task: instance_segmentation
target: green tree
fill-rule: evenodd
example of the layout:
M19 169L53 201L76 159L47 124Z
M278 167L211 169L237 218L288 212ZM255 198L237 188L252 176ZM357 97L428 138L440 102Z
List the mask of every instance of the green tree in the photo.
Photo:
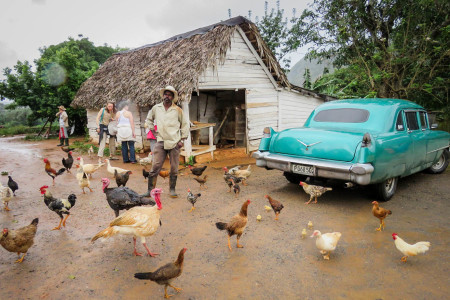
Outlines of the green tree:
M75 126L75 132L83 135L87 121L85 109L71 109L70 104L82 83L91 76L108 57L123 49L110 47L106 45L97 47L85 37L78 40L70 38L62 43L40 49L41 57L35 61L35 72L29 62L17 62L13 69L5 68L4 73L6 79L0 82L0 95L1 99L7 98L13 100L20 106L29 106L34 113L28 118L35 119L44 118L53 123L58 106L65 105L69 118L69 126Z
M303 85L303 87L307 89L311 89L312 85L311 80L310 71L307 67L303 75L304 80Z

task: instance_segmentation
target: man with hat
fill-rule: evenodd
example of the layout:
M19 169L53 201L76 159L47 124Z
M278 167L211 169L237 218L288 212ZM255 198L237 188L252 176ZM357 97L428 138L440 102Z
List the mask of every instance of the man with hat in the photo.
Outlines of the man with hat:
M63 146L65 141L65 145L67 146L69 145L68 132L68 126L69 128L68 119L68 115L67 115L65 107L61 105L61 106L58 107L59 111L56 115L59 119L59 128L60 126L59 135L60 143L56 146Z
M149 196L151 190L155 188L158 174L161 170L165 160L168 154L171 168L169 180L170 192L171 197L178 197L175 190L177 180L179 161L180 150L184 143L184 140L188 138L189 130L189 123L185 118L182 109L175 104L178 99L178 93L171 85L164 88L160 89L160 95L163 100L162 103L154 105L148 114L145 123L147 128L149 128L157 141L154 147L153 154L153 162L151 171L149 172L148 183L148 192L143 196ZM154 124L156 120L157 131L156 133Z

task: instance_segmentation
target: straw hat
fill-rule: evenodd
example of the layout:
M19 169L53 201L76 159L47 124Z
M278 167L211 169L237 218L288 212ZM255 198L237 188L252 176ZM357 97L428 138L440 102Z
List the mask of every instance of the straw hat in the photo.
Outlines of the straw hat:
M57 108L60 109L61 109L65 111L66 110L64 106L63 107L62 105Z
M171 91L174 95L173 102L177 102L178 100L178 93L175 89L174 87L170 86L166 86L165 88L161 88L160 91L160 97L163 98L163 95L165 91Z

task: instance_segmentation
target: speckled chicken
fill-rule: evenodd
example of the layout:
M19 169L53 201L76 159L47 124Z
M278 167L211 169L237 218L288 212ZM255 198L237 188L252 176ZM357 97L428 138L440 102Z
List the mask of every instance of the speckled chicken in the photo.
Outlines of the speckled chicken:
M76 198L77 198L75 194L70 194L67 199L58 199L53 197L51 193L48 189L48 186L42 186L40 189L41 194L43 194L44 198L44 202L48 208L58 214L60 218L60 222L58 226L51 230L60 230L62 224L64 228L67 220L70 214L69 210L74 206L76 202ZM66 216L63 220L63 214L66 214Z
M306 193L310 195L310 199L307 203L306 201L305 204L309 204L314 198L315 200L314 204L315 203L317 203L317 198L324 194L325 192L330 191L333 189L331 188L325 187L307 184L307 183L300 181L299 185L301 185Z
M201 193L195 194L192 193L190 189L188 189L187 200L192 204L192 208L187 212L192 212L190 211L195 210L195 204L197 200L201 195Z

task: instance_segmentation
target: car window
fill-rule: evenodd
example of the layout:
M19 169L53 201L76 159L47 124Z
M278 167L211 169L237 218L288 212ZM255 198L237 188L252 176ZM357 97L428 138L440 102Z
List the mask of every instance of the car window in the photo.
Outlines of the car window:
M404 131L404 126L402 112L400 111L397 118L396 123L396 130L399 131Z
M419 115L421 127L423 129L427 129L428 127L427 117L427 113L422 111L418 113L420 114Z
M338 109L329 109L320 111L314 118L314 121L319 122L332 122L353 123L362 123L367 121L369 117L369 111L363 109L347 108L342 108Z
M408 130L418 130L419 128L419 126L417 118L417 114L415 111L405 112L407 124L408 128Z

